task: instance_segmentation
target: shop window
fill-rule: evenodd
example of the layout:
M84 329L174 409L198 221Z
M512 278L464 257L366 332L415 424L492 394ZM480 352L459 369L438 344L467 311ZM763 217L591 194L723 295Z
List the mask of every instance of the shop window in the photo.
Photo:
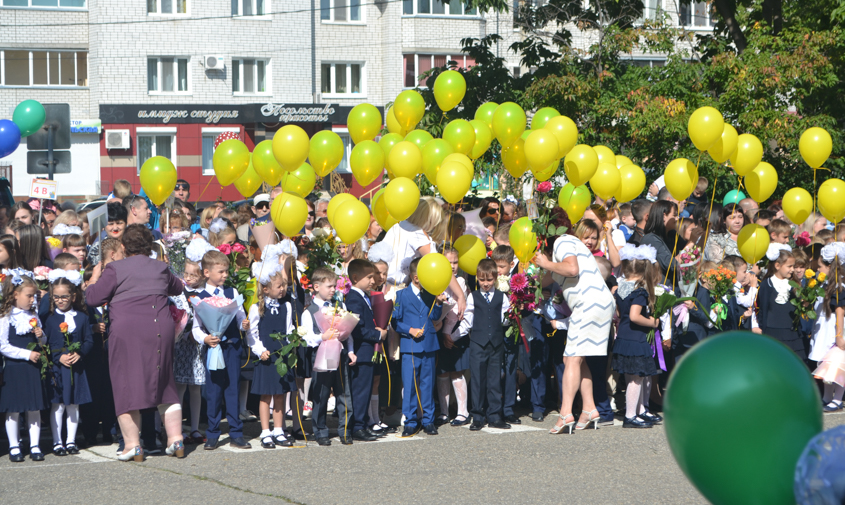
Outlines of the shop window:
M4 50L0 52L0 62L2 68L0 85L11 86L46 86L65 87L88 86L87 63L87 53L72 51L52 51Z
M147 59L147 69L148 93L152 94L165 93L173 93L190 94L190 74L188 70L190 58L184 57L156 57Z
M240 133L239 128L202 128L202 175L212 176L215 174L213 166L214 141L221 133L230 132Z
M139 175L140 169L149 158L156 156L162 156L170 160L176 165L176 128L138 128L136 132L137 134L137 167Z

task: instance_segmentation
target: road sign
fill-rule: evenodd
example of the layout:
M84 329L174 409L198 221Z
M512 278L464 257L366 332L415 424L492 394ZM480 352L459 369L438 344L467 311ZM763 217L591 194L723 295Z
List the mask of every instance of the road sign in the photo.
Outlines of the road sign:
M55 200L57 195L57 182L49 179L40 179L34 178L31 184L30 197L34 198Z
M71 145L70 137L71 129L69 104L43 104L46 114L46 118L43 127L35 133L27 137L27 149L31 151L48 149L48 131L49 127L53 126L54 139L52 149L59 150L69 150Z
M48 151L29 151L27 154L27 173L35 175L50 175L48 164ZM53 151L52 154L54 167L52 173L57 174L67 174L71 173L71 151Z

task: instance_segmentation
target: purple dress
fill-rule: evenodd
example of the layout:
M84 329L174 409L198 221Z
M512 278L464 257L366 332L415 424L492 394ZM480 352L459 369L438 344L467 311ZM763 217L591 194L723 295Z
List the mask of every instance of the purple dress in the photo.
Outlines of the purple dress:
M173 374L173 353L175 337L175 325L168 306L168 295L175 296L183 291L183 283L172 274L167 264L144 256L136 255L109 264L105 268L100 279L86 290L86 302L90 307L109 303L110 325L108 340L110 371L116 414L179 402Z

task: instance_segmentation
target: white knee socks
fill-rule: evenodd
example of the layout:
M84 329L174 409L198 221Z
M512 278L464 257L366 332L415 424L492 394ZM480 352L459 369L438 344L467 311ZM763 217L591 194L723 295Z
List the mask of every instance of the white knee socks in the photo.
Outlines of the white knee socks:
M61 436L64 417L64 413L67 412L67 436L66 445L75 444L75 439L79 423L79 405L66 405L53 402L51 412L51 429L53 437L54 445L58 445L62 443ZM30 422L30 430L32 433L32 427Z
M19 429L18 425L19 413L6 413L5 425L6 431L10 446L11 454L18 454L20 451L19 446L20 442L19 437Z
M832 384L824 383L824 389L823 400L825 404L829 404L833 402L837 404L841 404L843 397L843 393L845 393L845 388L836 384L830 383Z
M437 389L440 406L441 415L449 417L449 407L451 386L449 377L447 376L437 376L436 381L437 385Z
M20 443L19 434L19 413L7 413L6 416L5 426L11 449L11 454L18 454L20 451L19 447ZM40 452L39 446L40 430L40 411L27 411L27 422L29 427L29 431L31 452Z
M465 417L469 416L468 407L468 393L467 382L463 374L458 377L451 380L451 382L455 392L455 397L457 408L457 415Z
M636 417L640 413L638 409L642 406L641 402L642 398L642 393L644 378L636 375L625 374L627 383L626 394L626 412L625 417L630 419Z

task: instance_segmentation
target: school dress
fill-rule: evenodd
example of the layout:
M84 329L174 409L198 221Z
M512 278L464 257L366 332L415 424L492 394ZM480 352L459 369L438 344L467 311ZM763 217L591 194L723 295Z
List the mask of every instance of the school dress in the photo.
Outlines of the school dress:
M635 305L642 307L641 314L647 317L648 313L648 292L643 288L633 286L634 282L624 281L620 285L615 296L620 315L617 334L613 347L613 355L610 367L617 372L644 377L652 376L662 373L654 357L654 351L647 338L650 328L633 323L630 319L630 308Z
M789 301L792 296L792 289L789 283L789 279L779 279L774 276L764 280L761 284L757 300L757 320L763 333L772 337L789 347L797 356L803 360L807 358L807 339L803 338L798 330L795 315L795 308Z
M291 313L291 321L296 329L301 325L302 315L310 303L303 288L297 280L284 298L280 301L289 303L293 311ZM300 346L296 349L298 361L294 371L295 378L304 379L311 378L315 354L315 350L309 347Z
M204 385L206 374L205 363L202 357L202 345L197 342L191 336L193 313L192 307L188 301L189 297L196 296L197 292L187 290L183 293L174 297L170 297L170 301L180 310L186 310L189 315L188 323L181 335L177 336L177 340L174 346L174 380L177 384L198 385Z
M294 330L291 320L291 307L289 303L282 303L278 300L268 298L264 300L265 306L263 317L259 316L258 305L253 305L249 310L250 328L248 335L248 342L252 352L259 357L265 350L271 353L270 359L264 361L258 360L255 365L250 393L260 395L280 395L297 390L293 369L289 369L284 377L279 376L276 367L276 359L287 360L287 356L279 357L273 353L280 349L288 343L287 339L280 341L274 339L269 336L276 333L289 334Z
M51 398L49 386L50 373L45 380L41 380L41 362L32 363L29 359L31 352L27 347L30 343L41 344L32 329L30 321L37 318L35 313L13 307L10 314L0 319L0 351L5 358L4 377L5 384L0 391L0 412L13 413L36 411L47 409Z
M469 370L469 338L463 338L467 335L459 330L460 322L458 318L458 311L457 300L449 287L446 291L447 300L444 304L442 313L445 314L440 332L443 339L450 339L454 345L450 350L443 345L437 352L437 374ZM466 284L463 278L458 277L457 281L466 294Z
M53 372L52 402L67 405L77 405L90 403L92 399L84 364L93 346L93 336L87 314L71 310L64 312L57 310L48 316L44 323L44 330L47 340L52 352ZM81 348L79 352L81 359L71 367L63 366L59 360L62 355L68 354L66 338L60 329L61 323L67 323L70 337L70 343L81 343Z

